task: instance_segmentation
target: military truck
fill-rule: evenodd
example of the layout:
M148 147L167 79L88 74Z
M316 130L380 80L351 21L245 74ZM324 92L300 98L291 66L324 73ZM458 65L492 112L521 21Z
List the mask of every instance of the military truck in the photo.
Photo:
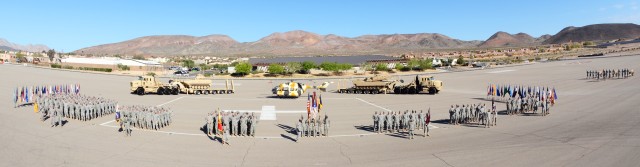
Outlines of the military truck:
M372 77L368 77L362 80L354 80L353 83L354 86L350 88L340 88L336 90L337 93L358 94L377 94L382 93L386 94L393 90L400 81L393 80L389 80L387 76L377 75Z
M177 95L181 93L186 94L194 94L198 95L203 94L229 94L234 93L234 86L232 80L230 85L228 80L226 81L225 88L213 88L212 80L206 79L203 75L199 75L194 79L175 79L170 80L168 84L163 83L159 81L153 76L141 76L136 80L130 82L130 89L131 93L141 95L149 94L166 95Z
M203 94L207 95L208 94L230 94L234 93L234 86L233 81L229 82L229 80L225 80L225 88L214 88L211 80L206 78L202 74L198 74L195 79L179 80L170 80L170 84L179 89L181 93L190 94L194 94L198 95Z
M437 94L443 88L443 84L441 80L437 80L432 76L420 76L416 75L414 82L412 82L406 85L403 85L394 87L394 93L397 94L417 94L425 91L430 94Z
M362 80L353 80L353 87L340 89L340 88L336 90L337 93L358 94L378 94L382 93L384 94L388 93L403 94L417 94L425 91L431 94L437 94L443 87L442 81L435 80L433 76L420 76L416 75L416 77L414 81L405 85L399 85L405 81L401 80L389 80L387 76L376 75L376 76L366 78Z

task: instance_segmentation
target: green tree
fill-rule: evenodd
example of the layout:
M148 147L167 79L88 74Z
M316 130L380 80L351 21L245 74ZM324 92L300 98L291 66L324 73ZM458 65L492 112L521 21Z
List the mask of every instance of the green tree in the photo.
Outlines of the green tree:
M421 70L431 69L432 68L432 64L433 60L431 59L425 59L427 60L423 60L419 61L418 69Z
M190 69L196 66L195 65L195 64L193 60L183 60L182 62L182 66L186 67Z
M268 68L268 72L271 74L280 74L284 73L285 70L283 66L278 64L272 63L274 64L270 64Z
M147 59L143 56L141 55L135 55L134 54L133 59L138 60L145 60Z
M202 63L198 65L200 67L201 71L207 70L211 68L209 65Z
M387 65L383 63L379 64L378 63L375 67L375 70L378 71L387 71L388 69Z
M49 57L50 61L53 61L53 59L56 53L55 50L51 49L47 51L47 56Z
M302 72L307 74L309 73L311 69L316 68L316 64L313 62L309 61L306 61L302 62Z
M338 69L338 64L334 62L324 62L319 65L319 66L322 70L327 71L331 71L336 72L340 69Z
M130 70L130 67L126 66L128 65L117 64L118 69L120 69L122 71L126 71Z
M462 66L466 65L467 62L465 61L463 56L461 55L460 55L457 60L457 64Z
M20 60L24 58L25 58L26 55L21 52L18 52L16 55L16 59Z
M412 59L409 61L407 66L411 69L413 70L414 69L418 68L420 64L420 61L415 59Z
M302 71L302 64L298 62L290 62L286 64L285 68L285 72L288 74L294 73L297 72Z
M348 63L339 63L341 64L337 64L338 70L341 71L350 70L353 66L352 64Z
M246 75L250 73L251 71L252 66L249 63L245 62L241 62L243 63L239 63L236 65L235 66L236 73L240 75Z
M146 75L154 77L156 76L156 73L152 72L148 72L147 74L146 72Z

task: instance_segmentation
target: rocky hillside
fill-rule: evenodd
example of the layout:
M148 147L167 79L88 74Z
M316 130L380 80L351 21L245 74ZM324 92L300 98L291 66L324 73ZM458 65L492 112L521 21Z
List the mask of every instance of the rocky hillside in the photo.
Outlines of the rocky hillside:
M139 54L162 55L181 55L204 54L215 53L221 50L226 50L239 44L238 42L225 35L212 35L199 37L180 35L165 35L161 36L148 36L117 43L100 45L92 47L85 48L75 51L75 53L84 54Z
M131 54L154 55L163 55L167 56L176 55L197 55L201 54L224 55L245 55L249 54L270 55L311 55L334 54L348 54L385 53L400 50L441 49L474 47L480 43L480 41L464 41L456 39L440 34L432 34L428 33L412 34L366 35L353 38L339 36L334 34L322 35L304 31L291 31L282 33L274 33L259 40L254 42L239 43L227 36L221 35L214 35L202 37L184 36L180 35L170 36L150 36L138 38L118 43L108 44L85 48L75 51L75 53L86 54Z
M544 42L544 44L557 44L564 43L572 41L574 42L591 41L600 41L620 39L632 39L640 37L640 25L632 24L599 24L589 25L582 27L568 27L563 29L559 32Z
M214 35L199 37L180 35L148 36L121 42L90 47L75 51L75 53L101 55L130 54L169 56L182 55L205 55L226 56L243 55L280 56L294 55L298 56L311 55L349 55L372 54L389 54L438 49L474 48L519 47L533 46L543 44L554 44L572 41L595 41L625 38L640 38L640 26L633 24L597 24L581 27L567 27L555 35L545 35L535 38L525 33L510 34L505 32L497 32L485 41L464 41L436 33L398 34L366 35L351 38L332 34L324 35L299 30L280 33L274 33L253 42L240 43L225 35Z
M544 35L538 38L535 38L525 33L518 33L513 35L505 32L500 31L496 33L489 38L485 41L481 43L478 47L486 48L505 47L516 47L533 46L542 44L546 40L552 36L548 35Z

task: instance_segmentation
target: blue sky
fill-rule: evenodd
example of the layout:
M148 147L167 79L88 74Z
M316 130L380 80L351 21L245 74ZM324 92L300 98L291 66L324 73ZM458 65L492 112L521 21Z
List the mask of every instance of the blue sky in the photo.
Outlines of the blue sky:
M499 30L512 33L524 32L536 37L545 34L554 34L566 26L581 26L600 23L640 23L639 0L572 0L554 1L550 0L522 1L479 0L417 1L396 0L392 1L341 1L337 0L311 1L307 0L255 1L207 1L131 0L127 1L115 0L86 0L80 1L62 0L48 1L4 0L0 11L3 16L0 23L0 37L19 44L44 44L59 51L70 52L81 48L102 44L118 42L148 35L184 35L201 36L213 34L225 34L241 42L255 41L274 32L284 32L294 30L304 30L324 35L331 34L352 37L369 34L418 33L439 33L463 40L484 40Z

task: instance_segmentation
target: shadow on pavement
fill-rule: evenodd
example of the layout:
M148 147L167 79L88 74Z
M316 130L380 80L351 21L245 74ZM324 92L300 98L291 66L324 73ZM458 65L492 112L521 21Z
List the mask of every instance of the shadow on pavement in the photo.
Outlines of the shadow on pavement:
M281 138L282 137L286 139L290 140L294 142L295 142L297 141L293 138L287 135L283 134L281 134Z
M277 126L284 130L289 134L293 135L297 135L295 130L296 129L287 125L282 124L278 124Z
M374 132L373 126L366 126L360 125L362 126L354 126L356 129L365 131L370 132Z
M442 124L449 124L449 121L451 120L447 119L440 119L438 120L434 120L430 121L431 123Z

